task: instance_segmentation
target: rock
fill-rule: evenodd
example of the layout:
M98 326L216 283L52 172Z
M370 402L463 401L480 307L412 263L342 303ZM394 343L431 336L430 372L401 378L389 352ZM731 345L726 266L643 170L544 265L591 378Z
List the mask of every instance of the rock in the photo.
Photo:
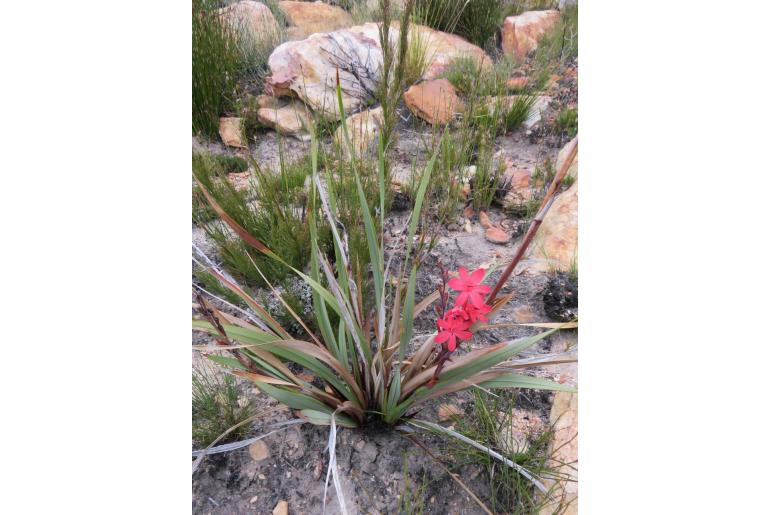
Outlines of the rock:
M222 140L225 145L237 148L248 148L245 143L246 139L243 133L242 126L242 119L238 117L221 117L219 125L219 133Z
M512 162L508 160L506 163L506 169L503 175L503 187L507 192L502 200L502 205L505 210L518 210L525 206L525 204L533 198L534 193L532 189L531 178L531 171L527 169L518 168L514 166Z
M321 479L323 468L323 464L322 460L316 460L314 464L313 473L313 478L317 481Z
M361 158L367 154L369 150L376 148L376 141L379 130L384 123L383 110L381 106L377 108L366 110L348 117L345 122L351 141L355 157ZM341 147L345 156L350 157L348 146L345 140L342 125L335 130L335 140Z
M259 498L259 496L258 495L254 495L249 501L250 504L252 504L256 503Z
M432 80L442 76L452 61L461 57L471 58L479 65L486 68L492 66L492 61L482 49L459 36L435 30L426 26L410 24L409 29L409 38L410 44L424 45L426 55L429 59L429 63L421 78L425 80ZM397 28L398 24L394 22L393 27Z
M260 107L257 112L257 117L260 123L272 128L278 132L284 135L292 136L303 141L309 141L310 137L307 129L312 122L312 116L306 105L300 101L295 99L279 99L264 96L260 98Z
M351 114L372 103L380 79L383 57L380 43L378 23L367 23L326 33L313 34L302 40L286 42L275 49L268 60L271 75L266 79L265 90L268 94L278 97L293 95L301 99L314 111L331 120L339 120L336 92L336 78L338 68L342 89L345 114ZM429 80L440 76L451 61L461 56L469 56L476 59L484 65L491 62L488 56L479 48L457 36L436 31L427 27L410 25L410 38L419 38L426 46L426 54L432 58L422 77ZM399 23L392 23L389 35L391 45L397 45L399 37Z
M273 510L273 512L272 510L273 515L288 515L288 502L283 500L282 500L277 503L277 504Z
M464 111L464 105L458 96L455 87L446 79L436 79L411 86L404 94L404 100L410 111L420 118L433 125L450 123L458 113Z
M363 25L326 33L314 34L301 41L289 41L278 46L269 57L268 62L271 74L265 81L265 91L269 94L278 97L294 95L303 101L316 113L329 120L341 120L336 93L336 80L338 71L342 88L343 106L347 114L352 114L374 100L374 94L379 81L383 58L379 43L378 25L374 23L368 23Z
M543 261L549 266L562 270L568 270L577 262L578 246L578 180L570 188L558 195L542 223L534 240L529 247L525 257Z
M456 223L450 223L446 225L447 229L448 230L452 232L456 232L461 230L460 226Z
M468 220L466 220L464 226L465 231L470 234L471 233L473 232L472 226L470 221Z
M259 462L269 458L270 454L269 450L266 444L261 439L249 445L249 454L253 460Z
M342 8L324 3L320 1L313 2L297 1L279 1L278 6L285 17L288 25L287 36L289 40L301 40L315 33L323 33L349 27L353 24L352 16Z
M246 37L257 43L276 41L280 38L281 28L271 11L266 5L260 2L248 0L242 0L223 8L219 9L219 13L228 23L232 27Z
M549 466L554 468L560 480L546 478L544 483L550 494L550 501L539 511L539 515L551 515L555 513L571 515L577 515L578 472L578 404L577 393L565 392L556 392L551 410L550 421L553 427L554 435L551 445L554 452L549 461Z
M508 244L511 240L511 235L499 228L493 226L485 230L485 236L486 240L492 243L499 244Z
M233 186L236 190L240 191L247 190L250 185L250 180L251 174L248 170L244 172L231 173L227 175L227 179ZM250 403L248 399L244 397L239 397L237 401L239 406L244 407Z
M438 415L439 421L444 422L452 419L453 418L461 416L462 412L460 408L453 404L441 404L438 409Z
M530 80L526 77L510 77L506 82L506 87L510 89L524 89L528 84Z
M504 19L502 30L502 49L506 55L520 59L524 58L529 52L537 48L538 41L549 29L553 28L559 19L560 15L559 11L553 9L542 11L528 11L516 16L511 16Z
M473 206L469 205L465 207L463 211L463 215L464 217L469 219L473 217L474 215L474 211Z
M501 427L500 431L496 436L499 446L508 454L517 454L524 453L528 450L530 439L536 437L545 430L545 423L535 411L519 409L513 409L510 414L502 412L497 412L497 420Z
M561 167L566 159L569 153L569 149L571 148L574 138L564 146L558 153L555 168L558 171ZM578 177L578 159L579 149L575 155L574 159L568 170L567 175L575 179L579 178Z
M479 222L482 227L486 229L491 228L492 224L489 218L489 217L485 211L480 211L479 214Z

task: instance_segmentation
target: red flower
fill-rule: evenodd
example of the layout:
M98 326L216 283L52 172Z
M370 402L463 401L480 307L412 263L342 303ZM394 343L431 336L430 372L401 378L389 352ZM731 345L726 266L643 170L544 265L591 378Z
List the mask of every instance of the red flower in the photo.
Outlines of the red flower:
M464 306L469 303L479 310L484 304L484 295L491 292L491 287L479 283L484 279L485 269L480 268L469 274L467 268L459 267L459 277L451 279L447 284L453 289L460 292L456 300L456 306Z
M464 341L472 338L472 333L468 331L472 323L469 318L468 313L464 309L455 307L447 312L443 319L436 321L440 330L434 341L440 344L446 343L446 348L451 352L455 351L457 344L457 339Z
M491 306L484 304L480 307L476 307L471 304L465 304L464 309L468 315L471 324L475 324L477 321L488 322L488 319L484 315L488 313L492 310Z

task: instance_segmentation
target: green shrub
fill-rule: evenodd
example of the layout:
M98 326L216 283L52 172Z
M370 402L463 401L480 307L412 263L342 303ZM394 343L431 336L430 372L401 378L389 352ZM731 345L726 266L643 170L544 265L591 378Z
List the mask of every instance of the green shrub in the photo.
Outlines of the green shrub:
M192 438L195 445L200 448L206 447L227 430L251 416L253 409L250 401L240 397L235 377L215 369L210 365L203 365L193 368L192 381ZM243 438L249 432L249 424L243 424L224 437L219 443L225 443Z
M303 268L309 259L309 235L307 225L307 196L305 184L310 172L309 158L293 162L281 160L279 173L273 174L264 170L254 161L255 178L247 190L238 190L227 180L226 171L217 159L205 154L193 154L193 174L206 188L224 211L271 249L283 257L289 265L299 268ZM206 233L217 245L224 265L235 277L255 286L266 285L259 271L272 281L278 282L286 277L289 271L286 267L270 259L250 248L228 230L221 220L204 225Z
M218 118L225 114L234 113L238 98L245 89L261 90L267 67L267 61L271 52L283 39L283 32L264 33L255 38L244 27L230 25L219 13L220 3L216 0L193 0L192 25L192 131L214 139L218 132ZM269 1L268 6L274 5Z
M502 0L416 0L415 5L415 21L441 31L454 33L463 37L473 44L483 47L488 45L502 24L504 13Z
M557 115L555 122L555 126L557 130L568 135L569 138L574 138L577 133L578 127L578 113L576 109L566 108Z
M193 0L192 21L192 129L194 133L199 133L212 138L218 134L218 117L232 107L234 97L240 59L237 38L216 13L218 6L216 0Z

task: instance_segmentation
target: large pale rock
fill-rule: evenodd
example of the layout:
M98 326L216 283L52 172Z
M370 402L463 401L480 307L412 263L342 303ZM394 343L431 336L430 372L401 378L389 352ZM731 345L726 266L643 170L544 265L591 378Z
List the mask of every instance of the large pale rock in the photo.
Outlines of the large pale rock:
M238 117L221 117L219 123L219 133L222 140L225 145L238 148L247 148L245 135L243 133L242 126L243 128L242 119Z
M321 116L331 120L341 120L336 95L336 81L338 72L341 86L345 113L352 114L372 101L379 81L383 58L379 43L378 26L372 22L364 25L327 33L314 34L301 41L290 41L278 46L267 60L272 74L266 79L265 89L268 94L278 97L290 95L297 96Z
M262 42L275 41L280 37L281 29L273 14L267 6L261 2L249 0L242 0L223 8L219 9L219 13L229 24L243 35L258 43Z
M539 510L539 515L551 515L556 513L570 515L577 515L578 511L577 501L578 489L578 400L577 393L563 392L556 392L549 419L555 434L551 445L554 451L549 463L558 473L560 480L546 479L544 482L550 493L550 500Z
M410 24L408 39L411 46L419 45L424 48L426 59L428 64L422 78L426 80L430 80L442 76L452 61L462 57L470 58L483 67L488 67L492 65L492 61L482 49L459 36L435 30L426 26Z
M312 121L312 116L306 105L297 99L278 99L266 96L261 96L258 101L260 107L257 112L257 117L260 122L265 125L272 128L281 134L291 136L301 140L306 141L310 139L307 129L310 125Z
M404 100L410 111L420 118L433 125L450 123L457 114L464 111L464 105L458 96L455 87L446 79L435 79L411 86L404 94Z
M575 138L565 145L558 153L556 162L555 166L555 170L559 170L563 164L567 157L570 149ZM579 150L578 150L568 170L567 175L575 179L579 178L578 177L578 158Z
M502 29L502 49L505 54L518 59L522 59L531 51L537 48L538 41L549 29L553 28L560 16L559 10L546 10L544 11L528 11L516 16L507 17L504 21Z
M544 262L551 266L561 270L569 270L572 264L577 261L578 247L578 180L575 183L557 197L543 221L534 240L528 249L526 257Z
M365 156L375 145L377 135L384 122L383 107L377 107L377 108L366 110L348 117L345 122L351 141L354 155L359 158ZM345 156L350 157L349 149L344 137L343 127L341 126L335 130L335 139L342 149Z
M315 33L329 32L353 25L353 20L350 14L342 8L324 3L320 1L313 2L297 1L279 1L278 5L285 17L288 25L287 36L289 40L301 40Z
M338 70L343 95L343 104L346 114L354 113L372 102L380 80L383 56L377 23L368 23L361 25L325 33L314 34L301 41L290 41L278 46L267 61L271 74L266 81L266 93L275 96L297 96L316 112L331 120L341 120L336 97L336 79ZM481 49L454 35L442 33L426 27L410 26L410 37L417 38L426 45L428 65L423 78L432 79L440 75L451 61L461 56L470 56L484 63L492 62ZM393 22L389 35L391 46L397 45L399 36L399 24Z

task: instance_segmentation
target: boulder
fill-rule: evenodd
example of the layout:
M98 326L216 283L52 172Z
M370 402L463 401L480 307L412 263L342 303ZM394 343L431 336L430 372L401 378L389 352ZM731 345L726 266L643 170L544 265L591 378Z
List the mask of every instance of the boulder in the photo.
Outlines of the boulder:
M435 79L411 86L404 94L404 100L410 111L420 118L433 125L450 123L454 119L455 115L464 111L464 105L458 96L455 87L446 79Z
M552 515L557 513L567 515L577 515L578 511L577 501L578 489L578 397L577 393L565 392L556 392L551 410L550 419L554 434L551 445L553 452L548 464L558 473L558 479L550 478L545 478L544 483L550 494L548 500L538 513L542 515Z
M488 67L492 65L492 61L482 49L459 36L435 30L426 26L410 24L408 39L411 45L425 46L425 54L428 64L422 78L426 80L430 80L442 76L452 61L462 57L467 57L473 59L483 67ZM395 29L399 26L394 23Z
M312 121L312 116L306 105L300 101L295 99L278 99L263 95L257 100L260 107L257 112L257 117L260 123L272 128L281 134L291 136L301 140L306 141L310 139L307 129Z
M247 148L245 136L243 132L243 128L242 119L238 117L222 117L219 121L219 133L222 140L225 145L237 148Z
M516 59L522 59L531 51L537 48L538 40L558 22L560 15L559 11L554 9L542 11L528 11L516 16L507 17L504 21L502 29L502 49L505 54Z
M297 1L278 1L278 7L284 15L288 25L287 36L289 40L301 40L311 35L311 34L329 32L348 27L354 24L350 14L340 7L330 5L320 1L313 2Z
M545 262L548 266L561 270L569 270L572 264L577 261L578 245L578 180L563 193L558 195L543 221L534 240L528 249L526 257Z
M369 150L375 147L378 132L380 128L384 123L383 107L378 107L357 113L348 117L345 122L352 145L355 157L361 158L367 154ZM350 157L349 149L344 137L343 127L341 126L336 129L334 137L336 142L340 145L346 157Z
M380 80L383 57L380 41L378 23L368 23L326 33L317 33L299 41L289 41L278 46L269 57L268 64L271 74L266 80L265 87L267 93L276 97L297 96L315 111L330 120L341 120L337 104L336 85L338 69L345 113L349 115L372 103ZM411 25L410 36L424 42L429 62L422 78L430 80L439 76L450 62L460 56L471 56L485 63L492 63L482 50L457 36L436 31L427 27ZM399 23L393 23L389 35L391 45L397 45L399 36Z
M304 102L316 113L327 119L336 121L341 119L336 94L337 75L339 74L345 113L352 114L373 101L379 80L383 57L379 44L378 26L372 22L364 25L327 33L314 34L301 41L290 41L277 46L267 61L272 74L265 80L265 92L275 97L296 96Z
M574 138L564 146L558 153L556 162L555 166L555 170L559 170L563 164L567 157L569 153L569 148L571 148ZM575 179L579 178L578 177L578 152L575 156L573 161L568 170L567 175Z
M281 28L271 11L266 5L258 1L246 0L242 0L226 7L219 9L219 13L227 22L232 27L243 35L258 43L276 41L280 36L281 32Z

